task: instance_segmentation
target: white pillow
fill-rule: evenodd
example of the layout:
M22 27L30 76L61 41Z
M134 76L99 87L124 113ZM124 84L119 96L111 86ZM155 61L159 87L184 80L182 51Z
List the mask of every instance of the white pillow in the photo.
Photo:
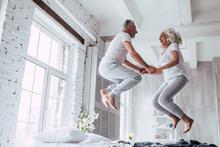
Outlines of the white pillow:
M80 144L95 143L107 142L111 142L111 140L103 136L96 134L92 133L88 133L86 134L88 137L89 138L85 140L80 143Z
M89 137L86 134L80 131L70 127L58 127L60 128L55 128L49 131L43 132L38 135L39 136L33 137L38 141L44 142L57 143L55 142L62 143L60 142L67 143L78 143L82 141L87 139Z

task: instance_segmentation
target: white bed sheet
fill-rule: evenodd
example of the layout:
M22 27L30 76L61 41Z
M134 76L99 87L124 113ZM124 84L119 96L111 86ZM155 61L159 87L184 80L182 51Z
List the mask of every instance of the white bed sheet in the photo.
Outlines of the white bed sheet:
M67 143L45 143L40 142L36 143L34 147L128 147L127 145L119 143L95 143L83 144Z

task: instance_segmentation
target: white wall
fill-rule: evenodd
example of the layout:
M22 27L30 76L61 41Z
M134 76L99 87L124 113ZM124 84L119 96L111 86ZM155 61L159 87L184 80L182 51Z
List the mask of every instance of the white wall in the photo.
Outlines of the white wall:
M6 8L7 6L8 0L1 0L0 3L0 37L1 39L1 35L3 27L3 23L5 19Z
M153 111L154 107L153 109L152 99L153 101L152 95L153 93L158 87L162 81L162 77L157 75L158 76L148 75L144 75L142 80L132 91L133 94L131 98L132 100L132 130L134 134L134 140L137 141L152 141L153 137Z
M213 57L220 57L220 48L219 50L220 45L219 38L218 40L212 39L214 40L210 40L205 42L200 42L197 44L198 60L201 61L212 61L213 59Z
M219 139L220 137L218 133L218 119L217 102L217 98L216 94L218 90L216 90L215 81L214 82L216 75L212 72L216 69L213 68L213 61L211 62L199 62L198 67L196 70L189 70L190 78L190 80L186 85L183 90L182 90L178 93L176 97L176 101L183 110L194 119L194 123L192 129L189 133L185 134L181 133L182 129L182 122L177 129L177 137L180 138L190 139L194 139L198 140L202 142L213 143L219 146ZM219 66L219 62L218 64L217 62L215 66Z
M1 39L0 50L0 113L0 118L1 122L0 129L1 134L0 135L0 146L5 147L12 147L14 142L15 132L19 102L20 97L22 76L23 76L24 62L23 56L26 52L29 40L30 28L34 11L34 8L31 2L32 1L20 0L19 3L15 3L15 1L8 1L6 12L6 17L4 23L4 27Z
M4 25L2 32L0 48L0 118L1 122L0 129L0 147L13 147L17 118L20 96L22 79L24 67L24 58L23 58L26 53L29 41L30 29L31 26L35 8L36 5L31 1L23 0L16 1L10 0L6 6L6 16L3 22L4 15L5 14L1 13L1 17L0 27ZM70 96L68 101L66 103L67 109L65 110L66 114L63 118L65 121L66 125L71 125L78 115L72 115L72 113L79 113L82 103L83 91L85 51L85 46L79 46L79 50L75 54L74 59L78 65L72 68L76 71L74 76L72 86L69 88L77 88L76 92ZM70 15L65 14L64 11L58 11L62 13L63 18L68 20L77 32L81 35L86 38L85 42L87 43L91 40L90 36L79 27L73 20L69 19ZM89 14L82 9L78 8L83 15L77 17L80 18L79 22L83 24L88 21L88 17L92 21ZM77 7L82 7L78 4L74 5L76 1L62 1L64 5L73 5ZM85 25L96 32L95 22L93 23ZM49 6L55 11L59 10L57 5L50 5L50 2ZM6 2L6 0L1 1L1 9L3 5L2 2ZM71 15L79 14L76 12L72 12Z

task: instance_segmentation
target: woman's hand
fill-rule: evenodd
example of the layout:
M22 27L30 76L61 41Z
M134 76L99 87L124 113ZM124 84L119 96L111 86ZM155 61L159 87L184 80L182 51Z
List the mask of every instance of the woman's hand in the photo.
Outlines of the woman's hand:
M162 73L162 69L160 68L156 68L154 73L152 74L161 74Z
M149 68L145 69L147 68L141 68L140 67L139 72L141 75L146 74L161 74L162 73L162 69L160 68L156 68L151 66L149 70ZM150 71L150 72L149 73L149 71Z
M149 74L150 72L150 74L155 72L156 68L152 66L147 66L149 67L145 67L145 69Z
M147 66L149 67L141 68L139 69L139 73L143 75L144 74L151 74L155 72L156 70L156 68L152 66Z

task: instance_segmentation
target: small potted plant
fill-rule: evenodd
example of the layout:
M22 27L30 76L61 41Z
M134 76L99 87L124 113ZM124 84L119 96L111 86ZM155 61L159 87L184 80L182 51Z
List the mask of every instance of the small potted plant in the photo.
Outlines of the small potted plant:
M81 110L80 115L79 113L78 119L75 125L75 127L82 131L82 132L87 133L92 132L95 128L94 123L97 118L98 120L99 114L94 111L90 113L87 111L82 107Z

